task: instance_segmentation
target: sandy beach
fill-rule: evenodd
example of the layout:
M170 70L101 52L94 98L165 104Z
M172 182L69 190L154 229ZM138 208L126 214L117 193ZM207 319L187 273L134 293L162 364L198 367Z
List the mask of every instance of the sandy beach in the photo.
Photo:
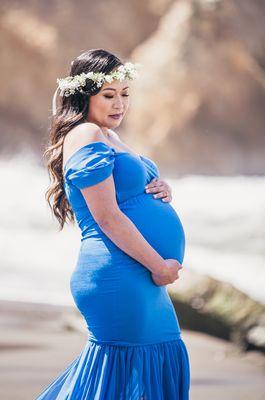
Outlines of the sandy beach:
M81 351L87 339L84 322L73 307L4 301L0 301L1 323L0 346L1 351L0 366L1 370L0 379L0 398L6 400L34 400L41 391L47 385L64 370L67 366ZM233 344L204 334L183 330L183 336L189 353L191 366L191 400L261 400L265 398L265 382L264 378L265 366L265 358L263 354L256 352L241 353Z

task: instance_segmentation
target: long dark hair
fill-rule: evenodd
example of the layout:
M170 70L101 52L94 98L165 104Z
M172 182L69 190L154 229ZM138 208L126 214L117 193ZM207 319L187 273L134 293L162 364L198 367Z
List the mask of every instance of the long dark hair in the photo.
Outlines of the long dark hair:
M78 92L69 96L62 96L61 105L57 108L55 117L53 115L48 137L48 144L43 154L44 159L45 157L50 180L50 185L45 194L45 197L54 215L59 222L59 230L62 230L67 219L74 224L74 214L72 209L65 194L63 183L63 145L65 137L70 130L79 124L87 121L90 100L90 96L97 94L101 90L89 79L86 86L82 88L84 93ZM81 54L72 61L69 75L74 76L82 73L95 72L109 73L124 63L118 57L103 49L91 49Z

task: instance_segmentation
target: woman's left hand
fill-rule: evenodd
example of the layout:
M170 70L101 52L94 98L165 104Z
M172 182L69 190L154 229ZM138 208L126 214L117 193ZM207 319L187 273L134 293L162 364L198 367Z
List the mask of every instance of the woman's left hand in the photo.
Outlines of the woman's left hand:
M172 200L172 192L170 186L163 180L159 178L153 178L145 187L146 194L147 193L153 193L153 196L156 200L156 198L160 198L165 202L171 202Z

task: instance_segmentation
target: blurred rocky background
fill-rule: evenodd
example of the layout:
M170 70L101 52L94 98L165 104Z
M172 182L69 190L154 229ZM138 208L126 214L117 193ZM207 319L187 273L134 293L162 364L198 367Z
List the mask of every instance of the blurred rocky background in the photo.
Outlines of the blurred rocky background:
M237 174L263 174L265 170L265 133L265 71L265 3L261 0L184 0L123 1L113 0L95 2L89 1L42 2L33 0L15 1L1 1L1 61L2 65L0 98L1 106L1 152L27 146L40 153L45 146L46 134L51 113L51 99L56 86L56 78L68 75L71 59L88 48L103 47L118 54L122 58L140 62L143 66L140 79L134 83L131 110L119 130L126 140L159 161L162 169L173 175L186 173Z

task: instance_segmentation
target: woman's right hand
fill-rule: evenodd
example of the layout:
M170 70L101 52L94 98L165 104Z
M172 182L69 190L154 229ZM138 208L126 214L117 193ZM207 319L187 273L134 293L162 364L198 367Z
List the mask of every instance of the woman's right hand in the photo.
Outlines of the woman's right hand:
M152 272L151 275L154 282L157 286L160 286L170 284L174 282L175 280L179 279L179 275L178 274L179 270L183 268L181 264L178 261L174 259L165 259L165 268L161 271L163 272L158 274Z

